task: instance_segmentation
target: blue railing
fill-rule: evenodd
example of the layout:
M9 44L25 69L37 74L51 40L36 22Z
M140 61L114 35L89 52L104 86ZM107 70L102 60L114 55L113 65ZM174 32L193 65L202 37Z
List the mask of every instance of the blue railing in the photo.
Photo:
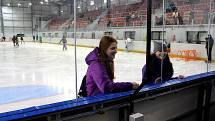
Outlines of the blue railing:
M52 113L54 113L65 110L71 110L69 109L75 110L79 108L80 107L89 106L93 106L97 104L102 104L109 101L113 101L118 99L128 97L132 94L133 94L133 91L129 91L127 92L115 93L103 95L87 97L85 98L80 98L57 103L49 104L48 105L36 106L24 109L9 112L1 113L0 114L0 121L16 120L30 118L36 116L42 115L46 115ZM205 81L207 81L212 78L215 78L215 71L211 71L213 72L204 73L187 77L183 79L175 79L167 81L163 83L157 84L152 84L146 85L141 89L140 93L145 93L160 89L167 88L173 88L178 85L185 85L183 86L192 85L198 83L202 83Z

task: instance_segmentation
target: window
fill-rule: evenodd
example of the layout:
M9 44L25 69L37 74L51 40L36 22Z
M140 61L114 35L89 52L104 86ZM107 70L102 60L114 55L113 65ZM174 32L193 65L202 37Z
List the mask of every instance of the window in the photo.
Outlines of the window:
M47 37L45 35L47 34L43 33L42 32L42 37Z
M57 33L55 33L55 38L57 38L59 34Z
M84 33L81 33L81 38L84 38Z
M51 33L48 33L48 37L51 38Z
M24 34L17 34L17 37L24 37Z
M162 40L163 35L162 31L153 31L151 36L152 40ZM165 38L165 31L164 33L164 40Z
M112 36L113 34L113 32L104 32L104 35L108 36Z
M124 39L131 38L131 39L135 39L135 31L125 31Z
M92 39L95 39L95 33L93 31L92 35Z
M187 40L186 40L188 43L192 43L201 44L201 42L205 42L205 37L207 37L207 31L187 31Z

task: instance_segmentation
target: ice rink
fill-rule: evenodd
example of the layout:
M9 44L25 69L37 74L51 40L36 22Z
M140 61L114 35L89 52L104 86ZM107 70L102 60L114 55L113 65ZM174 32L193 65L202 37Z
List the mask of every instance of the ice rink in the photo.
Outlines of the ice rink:
M73 46L68 47L68 51L62 51L62 45L53 44L26 43L17 47L13 46L12 42L1 42L0 45L0 113L15 110L52 103L68 100L75 99L76 95L75 90L76 90L75 81L75 55ZM131 82L135 81L141 84L141 70L145 62L145 54L137 53L130 53L119 51L115 59L115 74L116 78L115 81L126 81ZM180 74L186 76L202 73L207 71L207 64L202 61L188 61L186 62L182 59L178 59L170 58L173 64L174 70L174 76L178 76ZM87 66L85 62L85 56L94 48L89 48L77 47L77 67L78 89L80 85L82 78L85 74L87 69ZM215 70L215 64L209 64L209 70Z

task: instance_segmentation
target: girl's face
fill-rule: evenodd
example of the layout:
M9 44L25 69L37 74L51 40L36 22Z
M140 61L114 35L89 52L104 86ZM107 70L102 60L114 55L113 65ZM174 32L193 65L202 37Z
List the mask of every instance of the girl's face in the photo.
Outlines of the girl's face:
M165 59L165 58L167 54L167 52L161 52L157 51L155 54L157 58L161 59L161 60Z
M111 43L111 44L106 51L106 53L109 59L112 60L115 58L115 54L117 53L117 44L118 43L115 42Z

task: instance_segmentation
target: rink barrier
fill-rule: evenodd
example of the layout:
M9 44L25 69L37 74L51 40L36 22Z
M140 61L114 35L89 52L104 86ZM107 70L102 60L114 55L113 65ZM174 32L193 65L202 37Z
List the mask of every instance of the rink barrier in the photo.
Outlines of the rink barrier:
M172 53L173 52L169 53L169 56L172 58L181 58L187 61L190 60L196 60L205 61L206 59L207 58L199 57L197 56L198 52L196 53L195 57L193 56L194 57L190 56L189 58L183 54L179 54L179 51L181 50L176 51L178 52ZM142 50L131 49L133 50L129 50L126 52L140 53L144 53L145 55L146 52ZM97 46L87 45L81 44L77 44L77 47L83 47L90 48L94 48ZM118 48L118 51L126 51L126 49L122 48ZM53 44L57 44L59 43L44 42L42 43ZM74 46L74 44L68 44L68 46ZM212 62L215 62L215 60L212 60Z
M198 50L178 50L177 53L177 57L181 57L184 58L185 61L194 60L199 60L197 57L198 52L196 51Z
M169 53L169 56L173 58L182 58L186 61L193 60L206 60L205 58L201 58L197 56L198 54L197 50L178 50L176 54L172 53ZM137 53L142 53L146 54L146 52L141 50L130 50L126 51L126 49L119 48L116 50L121 51L123 51ZM84 47L91 48L95 48L95 46L81 45L77 45L77 47ZM70 46L75 46L72 44L67 44ZM213 62L215 62L214 60Z
M38 106L28 108L14 111L2 113L0 113L0 120L2 121L19 120L27 120L32 119L32 121L42 120L45 121L49 119L67 119L69 116L71 119L81 117L88 115L91 115L101 113L105 111L113 108L117 108L124 105L125 106L129 104L130 95L131 95L133 91L127 91L129 92L125 92L109 94L75 99L46 105ZM145 85L142 89L140 93L136 98L136 100L139 100L149 98L153 96L161 95L169 93L173 93L178 90L204 84L211 80L211 79L215 79L215 71L211 71L213 72L204 73L191 76L187 77L183 79L178 79L170 80L164 83L159 84L155 84Z

